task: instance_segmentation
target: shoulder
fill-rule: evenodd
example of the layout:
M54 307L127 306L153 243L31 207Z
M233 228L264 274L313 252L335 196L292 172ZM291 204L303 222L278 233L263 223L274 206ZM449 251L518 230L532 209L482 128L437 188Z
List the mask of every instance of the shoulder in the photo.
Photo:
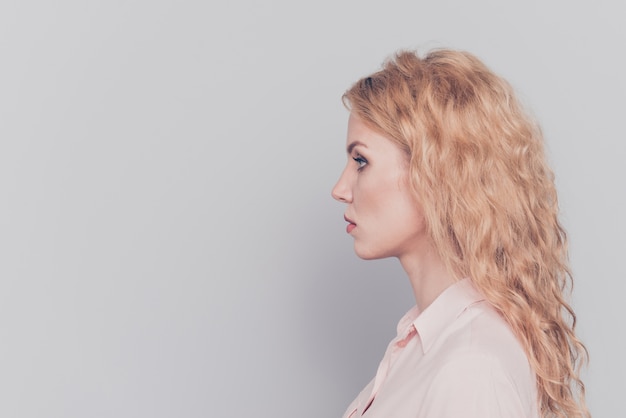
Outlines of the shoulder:
M432 347L448 358L443 361L454 362L456 358L470 357L479 363L497 364L500 368L515 375L519 372L527 372L529 378L532 373L525 351L518 339L502 316L486 301L481 301L466 308L442 335L439 347Z
M429 410L422 416L509 417L536 417L536 380L524 350L506 322L487 302L483 301L472 305L462 312L431 349L429 355L436 365L432 370L431 381L423 407Z
M530 381L523 384L512 376L510 371L500 359L489 354L470 350L449 359L441 366L433 377L427 393L421 406L421 416L436 416L442 418L463 416L468 418L475 417L487 418L492 417L502 417L521 418L536 417L536 399Z

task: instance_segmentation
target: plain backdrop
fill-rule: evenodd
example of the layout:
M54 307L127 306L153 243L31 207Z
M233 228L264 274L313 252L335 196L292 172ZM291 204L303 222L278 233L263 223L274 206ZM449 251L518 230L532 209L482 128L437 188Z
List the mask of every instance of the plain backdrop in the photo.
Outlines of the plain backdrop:
M595 417L625 417L626 333L624 318L626 227L626 136L626 34L624 5L617 1L302 1L285 0L224 2L158 0L4 1L0 4L0 417L304 417L337 417L374 374L399 317L413 304L410 287L396 260L362 261L353 254L351 238L344 233L343 208L329 194L344 165L347 114L339 98L352 82L373 71L396 50L447 47L469 50L510 81L542 126L560 194L563 221L571 239L570 255L575 276L573 303L579 318L577 331L588 347L592 362L584 373L590 408Z

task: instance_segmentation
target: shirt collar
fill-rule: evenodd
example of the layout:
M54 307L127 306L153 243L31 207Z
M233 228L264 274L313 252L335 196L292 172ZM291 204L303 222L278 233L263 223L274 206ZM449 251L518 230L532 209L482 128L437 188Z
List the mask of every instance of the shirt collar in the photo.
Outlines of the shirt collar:
M462 312L472 304L485 300L472 283L470 279L466 278L455 283L447 288L422 312L415 306L399 321L397 330L399 338L406 338L413 326L419 335L422 345L423 352L426 353L433 343L446 327L450 325Z

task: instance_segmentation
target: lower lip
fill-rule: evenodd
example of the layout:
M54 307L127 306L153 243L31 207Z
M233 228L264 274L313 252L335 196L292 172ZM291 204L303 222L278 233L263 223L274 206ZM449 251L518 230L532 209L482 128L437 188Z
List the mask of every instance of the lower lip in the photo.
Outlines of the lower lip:
M356 224L351 223L349 224L348 224L346 229L347 233L351 233L354 228L356 227Z

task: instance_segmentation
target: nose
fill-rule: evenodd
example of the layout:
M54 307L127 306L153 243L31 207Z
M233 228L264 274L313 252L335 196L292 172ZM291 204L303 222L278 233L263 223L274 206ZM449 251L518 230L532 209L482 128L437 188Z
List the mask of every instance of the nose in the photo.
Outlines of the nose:
M331 194L334 199L340 202L345 203L350 203L352 200L352 195L347 176L346 170L344 170L341 175L337 182L333 188Z

